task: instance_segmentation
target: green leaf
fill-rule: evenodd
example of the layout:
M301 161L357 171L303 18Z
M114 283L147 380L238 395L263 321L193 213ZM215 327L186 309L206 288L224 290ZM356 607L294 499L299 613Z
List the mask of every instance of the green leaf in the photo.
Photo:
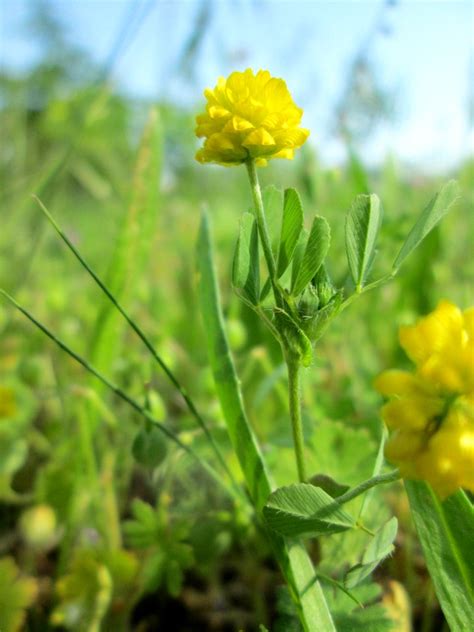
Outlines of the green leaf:
M459 186L455 180L452 180L443 186L439 193L433 197L433 198L425 208L409 234L394 262L392 267L393 273L396 273L404 261L450 210L460 197Z
M225 332L213 260L209 222L205 213L201 223L197 247L199 287L198 294L207 337L209 358L216 384L216 388L232 444L243 472L250 495L257 510L261 510L271 490L271 483L263 457L245 411L243 400ZM284 576L292 591L303 627L306 632L335 632L335 628L320 585L316 580L312 563L303 545L297 541L287 542L269 530L268 539Z
M281 232L283 198L282 191L273 185L270 185L264 189L262 196L263 205L264 205L266 221L273 253L276 258L278 250L278 245Z
M393 622L390 618L388 610L375 600L380 600L382 590L378 584L366 582L350 591L350 595L341 591L325 586L325 593L336 623L338 632L384 632L394 629ZM354 605L354 597L359 603L365 604L363 608ZM400 631L405 629L400 626Z
M157 542L159 538L160 527L159 518L153 507L147 503L140 499L135 499L132 503L132 513L135 519L126 521L122 524L123 532L128 543L135 548L140 549L148 548Z
M252 214L248 213L244 213L241 220L240 227L240 231L236 246L233 263L232 276L232 282L235 287L241 290L251 303L255 305L259 302L260 285L259 272L259 257L258 234L257 224Z
M354 527L355 521L348 513L335 503L334 499L321 489L305 483L300 483L280 488L271 494L263 511L266 522L274 530L287 537L324 535L341 532Z
M304 329L313 344L317 342L324 333L331 322L337 315L341 306L343 297L342 292L337 292L331 299L329 303L317 311L313 319L310 320Z
M347 588L353 588L362 582L366 577L370 575L373 571L386 557L392 553L394 549L393 542L396 536L398 527L398 520L393 516L382 528L378 530L364 553L361 564L359 564L350 569L346 575L344 583Z
M360 291L370 269L375 253L375 246L382 219L382 212L380 200L374 193L370 195L357 195L347 215L345 229L346 249L349 266L354 283Z
M292 288L292 293L295 297L302 292L315 275L324 261L329 248L330 240L330 229L326 220L320 216L316 216L313 221L311 230L295 282Z
M384 525L378 530L366 550L363 557L362 562L367 564L380 561L392 553L394 549L393 543L397 534L398 526L398 522L396 517L393 517Z
M291 262L294 251L299 239L303 226L303 212L301 202L298 194L295 189L290 188L285 190L284 198L283 215L278 257L277 264L277 278L281 277Z
M178 597L181 591L184 578L184 574L180 565L177 560L170 560L165 570L166 586L169 594L175 597Z
M320 419L313 427L313 432L308 436L310 448L308 452L310 459L310 466L312 471L324 472L336 480L343 481L352 486L371 476L372 468L372 456L377 449L367 428L346 424L324 416L320 414Z
M440 604L451 630L459 632L472 629L472 614L474 610L474 549L473 544L474 522L474 508L464 492L460 490L441 502L429 486L425 482L411 481L404 481L413 518L427 564Z
M393 621L389 618L389 614L386 608L377 604L366 608L357 610L349 614L336 614L335 619L336 619L338 632L389 632L394 629Z
M308 239L308 232L305 228L301 231L299 240L293 255L291 275L291 287L294 287L298 274L306 247Z
M32 578L28 577L22 577L13 559L9 557L0 558L0 630L3 632L18 632L22 628L26 615L26 611L33 603L36 597L37 591L36 581Z
M215 377L216 389L226 420L227 428L245 477L251 497L258 508L262 507L269 493L269 480L257 442L256 438L243 409L243 403L223 321L220 305L216 278L213 265L208 221L207 216L203 215L197 246L199 282L199 298L208 344L210 365Z

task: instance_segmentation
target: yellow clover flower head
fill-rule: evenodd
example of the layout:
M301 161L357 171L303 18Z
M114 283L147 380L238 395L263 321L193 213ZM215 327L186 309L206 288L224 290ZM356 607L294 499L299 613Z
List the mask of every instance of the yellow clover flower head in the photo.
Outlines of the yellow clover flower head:
M382 409L382 418L392 432L385 450L387 458L399 467L402 475L408 478L428 481L441 497L445 497L461 487L474 491L474 307L463 312L453 304L443 300L432 313L422 319L414 326L401 327L399 335L401 345L416 367L413 373L396 370L386 371L377 378L375 385L378 391L391 399Z
M293 159L295 149L301 147L309 135L309 131L299 127L303 112L294 102L283 79L272 77L267 70L259 70L256 74L249 68L242 72L233 72L227 79L220 77L214 89L206 89L204 93L207 100L206 112L197 116L196 136L205 139L204 146L197 152L196 158L200 163L212 162L227 166L237 165L254 158L259 165L266 165L269 159L278 158Z

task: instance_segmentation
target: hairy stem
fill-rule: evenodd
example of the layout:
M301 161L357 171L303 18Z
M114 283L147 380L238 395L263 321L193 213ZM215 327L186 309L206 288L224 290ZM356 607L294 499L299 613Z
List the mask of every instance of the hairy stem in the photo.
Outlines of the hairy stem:
M276 275L276 266L273 254L265 216L262 197L254 160L250 159L246 164L250 182L254 205L254 209L259 233L272 285L275 291Z
M402 477L398 469L397 469L385 474L378 475L366 480L337 498L335 502L340 505L350 501L370 489L381 484L386 484L397 481Z
M289 399L290 419L291 419L294 448L299 478L300 482L304 482L307 478L304 455L304 439L301 415L300 375L300 368L299 361L291 358L287 358Z

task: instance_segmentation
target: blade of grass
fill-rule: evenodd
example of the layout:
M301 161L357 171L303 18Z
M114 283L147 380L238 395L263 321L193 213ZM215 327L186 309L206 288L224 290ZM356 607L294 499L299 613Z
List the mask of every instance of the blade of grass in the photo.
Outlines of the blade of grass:
M262 455L252 428L247 418L243 400L225 332L222 312L213 261L210 231L207 216L203 214L197 248L199 283L198 294L207 337L209 358L215 381L216 388L231 440L240 463L251 496L259 514L272 489L270 478ZM298 540L285 540L273 532L267 531L267 536L296 604L305 632L335 632L335 628L319 582L314 580L314 568L305 548Z
M474 509L468 497L463 491L459 490L441 502L429 485L423 482L406 480L405 485L414 522L433 584L442 609L451 630L458 632L472 630L472 614L474 606L474 550L472 544L472 536L474 524Z
M163 371L169 380L181 395L189 410L204 433L219 462L232 483L236 489L240 489L228 466L205 421L198 411L196 407L184 388L168 366L157 352L148 338L137 324L129 315L104 283L84 259L65 234L39 198L33 196L42 211L63 241L111 302L120 313L142 342Z
M10 295L0 287L0 294L25 316L30 321L58 346L115 394L137 412L158 428L168 439L172 441L185 452L196 460L197 463L222 487L233 496L235 496L234 491L227 486L219 473L211 466L206 461L202 460L192 448L181 441L177 435L170 430L163 424L154 418L150 412L120 388L113 383L86 360L72 349L32 315L28 310L21 305Z

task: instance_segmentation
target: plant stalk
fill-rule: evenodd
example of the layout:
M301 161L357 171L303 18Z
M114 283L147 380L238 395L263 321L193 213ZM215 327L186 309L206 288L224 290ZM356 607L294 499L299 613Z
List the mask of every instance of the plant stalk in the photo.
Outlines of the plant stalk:
M288 372L289 405L295 454L299 478L300 482L305 482L307 478L304 454L304 438L301 415L300 373L300 365L298 360L286 357Z
M292 357L281 338L280 340L288 370L289 407L295 454L299 479L302 483L307 479L304 455L304 439L301 416L300 373L300 364L298 359ZM276 305L280 306L280 294L277 284L277 278L276 265L272 250L259 182L254 159L249 159L246 164L252 192L256 221L272 285Z
M258 229L264 252L264 254L268 269L273 288L275 293L276 275L276 266L275 261L271 247L271 242L266 221L261 191L256 170L255 161L250 158L246 163L248 173L251 187L254 205L254 210ZM276 293L274 298L277 299Z
M366 480L335 499L335 503L341 505L352 500L372 488L382 484L386 484L397 481L402 477L398 469L396 469L387 473L378 475Z

